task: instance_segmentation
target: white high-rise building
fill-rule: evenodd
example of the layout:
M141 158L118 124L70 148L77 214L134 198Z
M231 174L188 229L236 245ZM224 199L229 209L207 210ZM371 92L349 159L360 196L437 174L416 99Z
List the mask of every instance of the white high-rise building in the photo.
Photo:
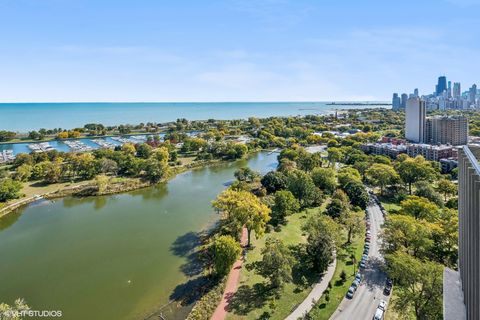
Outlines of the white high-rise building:
M405 117L405 136L407 140L418 143L423 143L424 141L425 128L426 118L426 105L425 101L417 97L414 97L407 100L406 106Z

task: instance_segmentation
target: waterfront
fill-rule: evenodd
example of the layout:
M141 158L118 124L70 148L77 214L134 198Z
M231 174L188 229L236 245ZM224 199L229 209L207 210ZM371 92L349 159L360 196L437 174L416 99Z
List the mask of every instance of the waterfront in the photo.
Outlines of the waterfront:
M323 102L246 102L224 103L217 103L4 103L0 104L0 130L8 130L18 132L26 132L43 128L50 129L57 128L70 129L83 126L88 123L101 123L105 125L134 124L152 122L161 123L175 120L179 118L185 118L189 120L206 120L212 118L219 120L247 118L252 116L259 117L284 116L319 114L324 114L333 111L336 107ZM363 106L341 106L341 109L377 107L379 106L361 105Z
M209 202L233 179L233 174L236 169L246 165L263 173L275 168L277 153L260 152L249 159L185 172L165 184L120 195L83 198L65 198L52 203L44 202L32 205L0 221L0 255L2 259L0 266L0 295L3 301L10 302L19 297L23 297L33 309L62 310L65 319L132 319L141 318L167 303L171 295L189 290L181 285L190 279L189 275L192 271L188 266L190 248L196 241L195 233L213 224L218 219ZM177 308L174 303L163 310L169 319L183 319L187 310Z

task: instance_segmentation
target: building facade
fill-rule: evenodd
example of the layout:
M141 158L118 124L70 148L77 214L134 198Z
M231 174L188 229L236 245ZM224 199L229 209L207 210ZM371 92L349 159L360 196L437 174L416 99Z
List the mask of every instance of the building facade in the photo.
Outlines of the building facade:
M476 320L480 319L480 208L480 167L478 161L480 154L480 148L472 148L465 146L459 150L459 170L458 174L459 188L458 206L459 214L459 264L460 292L463 292L463 306L454 299L459 294L453 295L459 289L453 286L446 286L445 283L450 283L454 284L456 282L449 280L456 275L454 271L447 269L444 273L444 319L449 320L460 319L459 312L465 312L467 320Z
M416 97L413 97L407 100L405 115L405 135L406 139L412 142L419 143L423 143L424 141L425 128L426 116L426 105L425 101Z
M455 158L457 157L457 150L453 146L447 145L439 145L417 144L408 144L406 149L407 154L411 157L415 157L421 155L427 160L432 161L440 161L440 159Z
M468 119L462 116L452 117L439 116L435 117L430 117L426 119L425 134L424 142L431 144L449 144L457 146L460 145L466 145L468 142Z

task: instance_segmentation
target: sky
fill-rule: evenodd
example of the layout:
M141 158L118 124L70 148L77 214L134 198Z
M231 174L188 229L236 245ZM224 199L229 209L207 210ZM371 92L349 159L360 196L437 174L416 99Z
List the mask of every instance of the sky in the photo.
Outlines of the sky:
M462 91L480 80L479 0L410 0L396 1L374 0L158 0L0 0L0 102L195 101L305 101L390 100L393 92L412 92L417 86L422 94L432 93L438 76L446 75L448 80L462 82Z

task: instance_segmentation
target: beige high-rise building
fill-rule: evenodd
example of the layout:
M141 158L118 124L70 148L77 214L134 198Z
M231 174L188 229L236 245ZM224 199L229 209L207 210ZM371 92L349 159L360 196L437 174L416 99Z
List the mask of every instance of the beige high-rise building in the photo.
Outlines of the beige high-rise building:
M466 145L468 142L468 119L463 116L450 117L444 116L438 116L434 117L430 117L426 119L425 132L425 142L431 144L441 144L462 145Z

